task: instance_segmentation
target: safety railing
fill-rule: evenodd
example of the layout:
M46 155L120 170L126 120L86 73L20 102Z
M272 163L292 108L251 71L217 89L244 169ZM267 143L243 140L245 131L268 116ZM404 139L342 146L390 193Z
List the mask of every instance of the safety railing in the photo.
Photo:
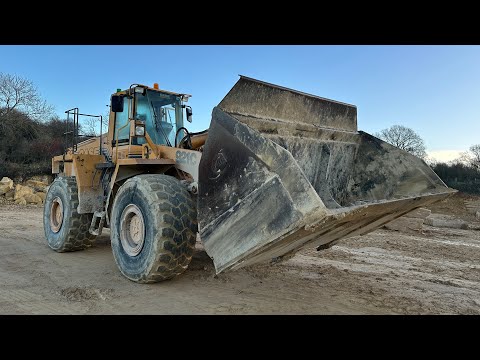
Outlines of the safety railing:
M100 122L99 149L99 154L102 154L102 147L103 119L102 115L98 115L84 114L79 112L79 108L75 107L66 111L65 112L67 116L65 121L66 125L65 131L64 136L65 134L64 153L66 153L70 147L74 154L77 150L78 144L80 138L92 138L97 136L91 135L79 134L80 127L79 122L80 116L87 117L95 118L99 118Z

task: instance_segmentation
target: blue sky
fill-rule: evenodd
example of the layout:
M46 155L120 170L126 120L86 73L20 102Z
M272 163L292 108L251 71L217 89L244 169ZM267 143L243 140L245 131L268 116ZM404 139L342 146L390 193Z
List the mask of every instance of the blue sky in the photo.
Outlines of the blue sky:
M428 150L434 152L463 151L480 140L480 46L275 46L269 45L239 46L127 46L95 45L91 46L0 46L0 72L20 75L33 81L45 99L54 106L59 116L68 108L79 107L81 112L104 115L111 93L118 88L124 89L133 83L152 84L157 81L162 89L192 94L189 104L193 107L194 121L189 127L194 131L208 128L212 109L236 82L239 74L358 106L358 129L372 133L395 124L411 127L424 139Z

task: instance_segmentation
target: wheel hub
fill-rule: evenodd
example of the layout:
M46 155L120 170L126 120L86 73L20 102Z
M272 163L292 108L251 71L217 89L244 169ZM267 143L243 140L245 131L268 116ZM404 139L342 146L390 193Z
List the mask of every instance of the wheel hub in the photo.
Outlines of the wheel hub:
M143 248L145 237L145 228L143 214L137 206L133 204L129 204L122 212L120 222L120 238L123 249L129 256L137 256Z
M50 211L50 225L51 229L54 233L58 233L59 232L63 222L63 205L62 201L59 197L55 197L52 201Z

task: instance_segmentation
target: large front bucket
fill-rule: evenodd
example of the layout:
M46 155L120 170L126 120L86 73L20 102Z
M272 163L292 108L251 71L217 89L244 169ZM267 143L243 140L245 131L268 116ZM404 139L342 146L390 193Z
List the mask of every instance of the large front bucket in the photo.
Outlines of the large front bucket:
M207 252L213 259L217 272L291 255L304 247L322 247L344 237L365 234L400 216L419 207L443 199L453 193L423 161L364 132L357 132L356 119L356 107L247 78L242 76L214 111L199 169L198 213L201 238Z

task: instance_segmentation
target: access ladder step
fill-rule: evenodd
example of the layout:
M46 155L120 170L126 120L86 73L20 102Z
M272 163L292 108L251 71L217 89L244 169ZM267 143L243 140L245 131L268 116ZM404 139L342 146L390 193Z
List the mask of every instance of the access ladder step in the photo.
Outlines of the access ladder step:
M94 212L89 231L92 235L101 235L103 228L105 220L105 211L98 211Z

